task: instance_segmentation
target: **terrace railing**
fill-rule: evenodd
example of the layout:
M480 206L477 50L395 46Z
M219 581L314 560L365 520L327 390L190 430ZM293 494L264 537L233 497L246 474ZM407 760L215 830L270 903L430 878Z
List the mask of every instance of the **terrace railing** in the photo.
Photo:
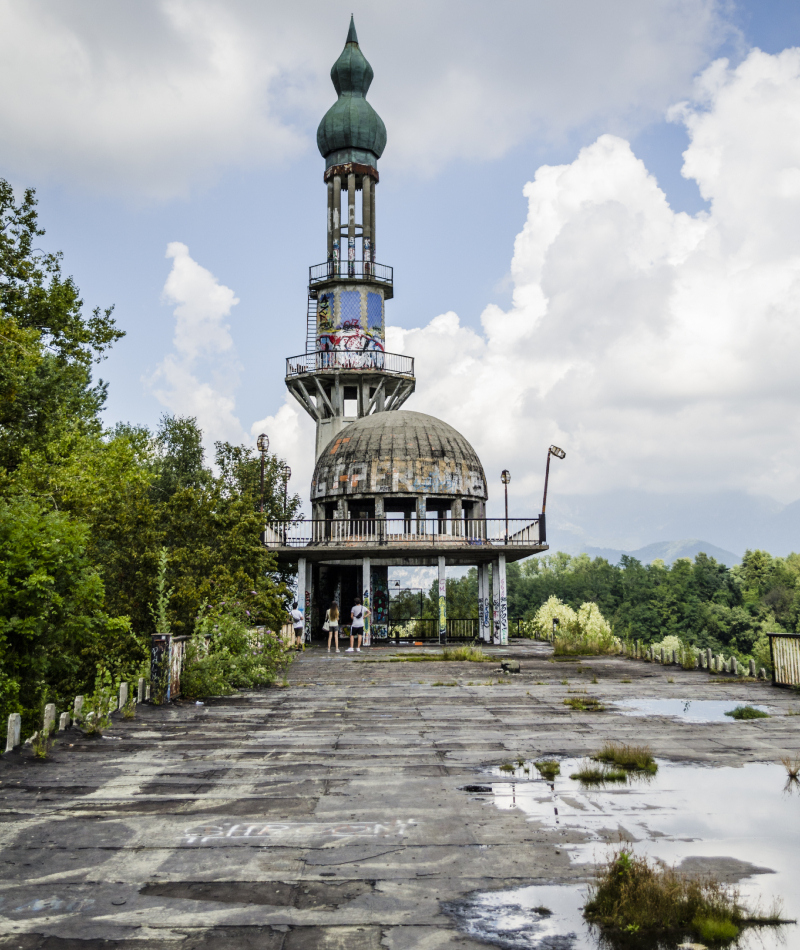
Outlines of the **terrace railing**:
M265 525L264 539L267 547L345 546L359 547L369 545L396 547L467 546L485 547L516 546L534 547L540 543L538 518L518 518L423 520L399 518L378 519L272 521Z
M309 373L339 369L343 370L380 371L414 378L414 357L377 350L360 350L334 349L332 350L319 350L286 358L286 378Z
M393 284L393 267L370 261L352 260L341 259L337 261L331 260L318 265L314 265L309 268L309 282L310 286L334 279L359 279L375 281L389 285Z

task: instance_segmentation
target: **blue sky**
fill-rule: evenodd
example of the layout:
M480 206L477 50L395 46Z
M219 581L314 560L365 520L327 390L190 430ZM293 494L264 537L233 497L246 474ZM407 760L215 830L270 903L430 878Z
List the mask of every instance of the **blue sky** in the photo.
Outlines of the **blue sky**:
M326 74L343 46L350 5L305 3L287 9L272 3L124 2L101 9L97 0L0 5L0 46L10 74L0 85L0 113L6 133L0 148L0 173L17 186L36 186L47 248L59 248L89 307L113 304L125 337L99 371L110 383L107 419L155 425L161 413L177 407L158 398L154 375L174 346L176 300L163 297L173 261L165 256L170 242L185 244L192 261L235 294L238 302L218 319L229 324L230 350L223 366L208 348L192 367L196 377L232 397L241 429L220 434L234 438L264 418L273 420L277 441L302 479L296 487L303 495L310 462L286 427L283 359L304 349L307 267L324 259L324 167L313 141L316 124L335 95ZM504 3L494 7L494 25L486 29L486 8L477 4L355 4L361 46L376 73L369 99L387 123L389 139L377 195L379 260L395 267L395 297L386 310L390 325L421 332L442 314L458 314L458 333L489 337L482 318L490 305L515 314L514 289L522 295L514 243L531 219L523 188L541 166L569 166L605 132L626 142L665 193L671 209L699 220L713 209L694 180L680 174L692 133L681 118L666 119L667 108L686 100L697 115L714 114L718 99L698 100L696 82L713 61L727 57L730 78L755 47L772 56L800 43L800 7L779 1L723 3L701 0L605 4L607 30L592 19L594 5L574 0L554 15L546 3ZM579 495L620 486L620 471L600 452L586 448L585 421L568 423L566 410L546 424L525 422L519 406L520 428L507 432L508 453L480 429L480 409L467 411L431 378L419 378L429 397L407 407L435 411L473 437L488 469L510 465L530 475L514 481L517 504L536 509L541 449L558 436L580 446L563 488ZM800 494L776 443L773 479L758 471L731 476L731 443L711 463L685 478L686 462L666 481L660 451L642 449L624 470L630 488L646 492L733 489L791 501ZM157 119L160 82L166 91L183 88L180 110ZM620 415L593 422L611 440L627 432ZM230 57L235 67L216 69L208 47L221 33L230 39L213 54ZM591 280L591 271L573 256L571 283ZM405 335L405 345L435 347L432 337ZM654 420L675 409L652 396ZM43 69L32 52L40 40L49 60ZM67 114L48 132L48 108ZM789 412L793 394L775 412ZM530 436L530 452L518 448Z

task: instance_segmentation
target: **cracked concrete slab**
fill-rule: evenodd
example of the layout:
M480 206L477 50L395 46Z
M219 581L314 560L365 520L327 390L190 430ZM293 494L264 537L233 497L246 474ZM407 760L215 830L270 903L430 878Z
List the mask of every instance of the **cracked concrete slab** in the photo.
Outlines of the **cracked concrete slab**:
M630 697L746 700L786 712L793 697L762 683L719 683L703 673L607 657L554 663L546 644L514 643L503 655L520 661L521 672L498 684L499 671L466 662L382 663L309 650L292 666L287 687L192 703L138 707L135 721L114 718L106 739L88 739L73 728L60 735L50 762L37 762L24 750L0 758L0 817L4 846L0 861L0 948L28 950L151 950L248 950L333 950L471 950L483 945L463 935L441 906L479 891L586 880L587 866L572 863L564 845L591 840L579 826L561 828L491 804L480 791L498 781L488 770L518 757L587 756L608 740L647 742L663 759L729 766L775 759L800 749L799 719L780 715L749 723L687 723L663 717L637 718L615 712L613 702ZM770 871L725 855L704 861L688 858L687 868L716 870L728 880ZM602 714L571 710L562 701L585 690L608 707ZM599 835L617 841L627 832L613 823ZM563 800L579 814L584 805L565 794ZM373 649L372 661L392 651Z

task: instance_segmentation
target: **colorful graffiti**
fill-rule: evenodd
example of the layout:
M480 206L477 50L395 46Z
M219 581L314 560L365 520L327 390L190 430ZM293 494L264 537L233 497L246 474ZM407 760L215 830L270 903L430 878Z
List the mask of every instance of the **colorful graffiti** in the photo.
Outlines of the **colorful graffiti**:
M321 294L318 299L317 322L317 326L318 334L327 333L335 329L332 317L332 295L328 294Z

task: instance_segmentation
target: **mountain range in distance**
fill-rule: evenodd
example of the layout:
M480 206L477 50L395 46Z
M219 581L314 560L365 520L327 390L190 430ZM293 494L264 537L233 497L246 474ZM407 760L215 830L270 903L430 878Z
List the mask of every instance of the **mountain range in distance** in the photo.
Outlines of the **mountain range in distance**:
M635 550L624 551L607 548L587 547L584 552L593 558L601 557L616 565L624 554L632 557L644 564L649 564L660 558L667 566L682 558L694 559L699 553L704 553L727 567L735 566L741 562L741 558L733 553L698 539L685 539L687 540L656 542Z

